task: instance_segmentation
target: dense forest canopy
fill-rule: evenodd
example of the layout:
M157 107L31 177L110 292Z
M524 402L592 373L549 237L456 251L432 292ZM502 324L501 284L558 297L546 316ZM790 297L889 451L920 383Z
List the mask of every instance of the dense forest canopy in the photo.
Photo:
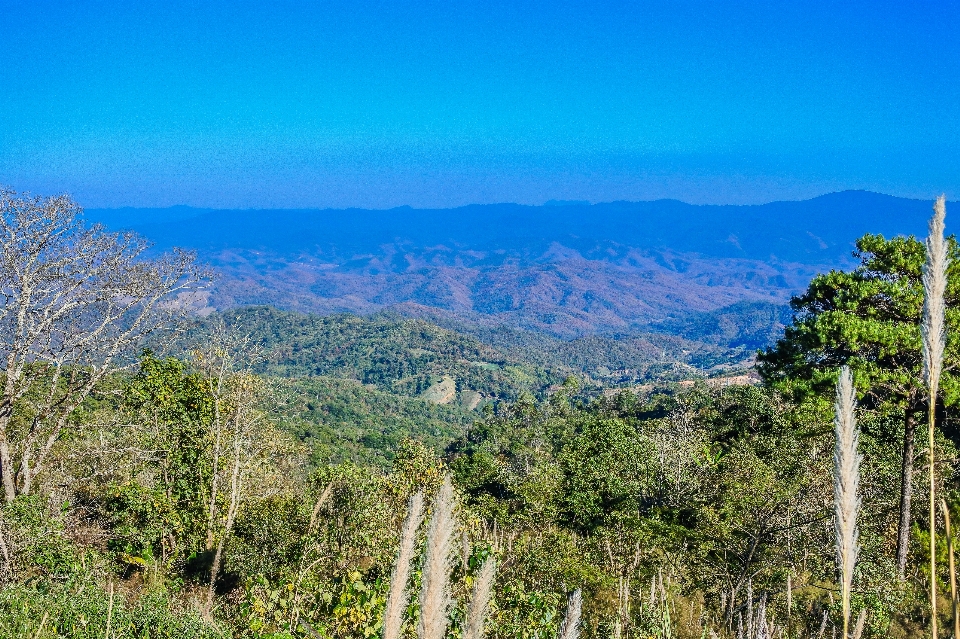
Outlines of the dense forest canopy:
M679 347L696 342L739 351L770 345L759 355L763 384L722 383L685 363L687 379L631 364L650 335L612 335L564 342L475 326L470 333L396 317L303 316L258 306L189 320L206 274L186 253L146 259L136 237L84 226L69 199L27 198L4 190L0 208L5 231L26 254L5 245L0 270L4 350L0 453L6 495L0 511L0 636L25 637L519 638L576 637L826 637L847 628L853 636L918 637L932 620L928 598L931 558L940 590L949 601L952 537L930 538L931 523L941 529L958 505L955 356L957 266L947 271L946 347L932 451L915 426L930 415L921 320L929 315L922 274L929 273L929 251L916 238L865 236L858 243L859 268L818 275L785 318L776 307L744 305L731 312L667 321ZM838 502L855 501L858 558L837 568ZM928 471L945 505L931 521L922 499L904 499L904 486L921 486ZM837 416L833 398L841 366L850 372L847 400L848 420ZM856 491L844 493L836 479L839 459L855 459ZM80 246L101 268L69 269ZM780 340L771 345L770 325L788 323ZM939 615L946 629L953 611L944 602Z

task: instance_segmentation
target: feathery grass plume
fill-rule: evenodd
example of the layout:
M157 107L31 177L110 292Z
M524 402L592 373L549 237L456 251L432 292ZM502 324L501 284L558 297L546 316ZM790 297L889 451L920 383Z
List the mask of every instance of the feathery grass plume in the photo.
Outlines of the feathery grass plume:
M844 639L849 638L850 603L853 575L859 549L858 538L857 518L860 507L859 482L861 457L857 451L859 435L854 412L855 402L853 382L849 367L843 366L837 384L835 414L834 489L836 543L838 568L840 572Z
M484 632L484 623L486 619L487 609L492 595L496 569L496 559L490 555L483 563L475 582L466 621L466 625L463 635L463 639L482 639Z
M568 598L566 613L563 624L560 630L559 639L578 639L579 635L581 611L582 607L582 594L580 589L576 589Z
M761 599L757 612L756 619L754 623L755 635L751 635L751 639L770 639L771 635L770 628L767 621L766 600L766 594Z
M449 579L453 554L453 539L455 531L454 504L454 492L449 475L444 480L432 504L433 511L428 529L426 555L424 564L420 600L421 615L418 627L418 639L445 639L452 601L449 589Z
M929 222L926 244L926 262L923 270L924 300L922 331L924 375L928 391L928 435L930 574L931 636L937 637L936 535L935 456L935 414L936 400L941 374L945 341L945 294L948 262L947 245L944 236L945 196L941 195L934 204L934 213Z
M829 611L824 611L823 617L819 631L817 635L817 639L822 639L824 635L829 615Z
M853 634L852 639L861 639L862 634L865 627L866 617L867 615L865 608L861 610Z
M386 603L383 624L383 639L399 639L403 621L403 614L408 602L409 596L407 585L416 543L416 534L423 518L423 491L415 493L409 500L407 514L402 530L399 550L396 564L391 577L390 589Z

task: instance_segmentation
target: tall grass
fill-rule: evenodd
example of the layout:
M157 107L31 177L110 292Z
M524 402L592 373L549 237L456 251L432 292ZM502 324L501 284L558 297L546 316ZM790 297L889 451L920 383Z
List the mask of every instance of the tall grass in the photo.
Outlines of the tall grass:
M952 531L949 509L945 500L941 497L940 506L944 516L945 532L948 546L949 578L955 639L960 638L960 600L958 600L958 596L955 559L955 548L953 530Z
M463 635L463 639L482 639L484 634L484 623L486 618L487 610L493 591L493 587L496 570L496 560L491 556L485 560L476 579L474 586Z
M577 589L569 596L564 621L560 631L559 639L578 639L579 635L581 611L582 609L582 594L580 589Z
M449 580L453 555L453 539L455 531L454 504L454 493L450 478L446 477L432 504L432 513L428 530L426 554L423 570L422 586L420 598L421 615L418 627L418 639L445 639L452 602L449 586Z
M923 270L924 300L922 331L924 374L928 392L928 454L929 476L929 527L931 635L937 638L937 592L935 463L935 416L936 400L941 374L945 341L945 294L948 262L947 245L944 237L945 197L941 194L934 206L934 213L929 222L926 244L926 263Z
M389 593L384 614L383 639L398 639L402 628L403 614L409 599L409 593L407 586L416 544L416 535L423 518L423 493L419 492L409 498L407 514L403 527L397 561L392 574Z
M852 639L860 639L864 630L867 616L866 609L861 609L853 634Z
M853 576L859 549L857 519L860 507L859 486L861 457L857 451L859 435L854 412L855 400L852 376L848 367L843 366L837 383L835 413L834 490L836 544L838 568L840 573L844 639L849 638L850 604Z

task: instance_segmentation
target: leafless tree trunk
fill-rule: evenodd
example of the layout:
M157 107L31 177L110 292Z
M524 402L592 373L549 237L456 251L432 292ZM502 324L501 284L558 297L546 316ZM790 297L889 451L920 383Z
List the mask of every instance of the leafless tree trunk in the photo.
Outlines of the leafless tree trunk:
M216 398L218 397L223 382L219 379L216 385L211 382L211 386L215 386L214 395L214 416L213 420L214 436L211 487L210 501L209 502L205 546L206 550L212 550L215 536L214 532L216 513L216 503L219 486L219 470L222 441L222 422L219 403Z
M11 579L14 575L14 569L12 552L10 546L7 542L6 527L1 512L0 515L0 554L2 554L4 561L4 579Z
M208 615L212 607L216 583L221 567L223 551L226 539L232 529L241 495L242 446L239 438L234 441L234 461L231 478L230 499L224 531L217 544L212 564L205 611Z
M222 402L228 364L228 358L221 356L216 367L216 376L209 379L211 393L213 400L213 424L214 436L210 501L208 507L208 516L205 546L208 551L213 548L215 536L216 503L219 487L219 469L223 435Z
M220 573L225 544L232 531L238 508L243 497L243 478L257 462L264 449L263 442L258 442L257 428L261 426L264 415L257 407L263 396L263 385L261 380L248 372L224 373L222 388L223 393L215 399L220 402L221 415L227 417L220 430L232 441L234 459L230 475L228 506L224 525L217 540L210 575L205 611L209 614L213 601L216 583ZM216 539L215 522L211 519L208 530L208 547L213 548L212 540ZM216 512L214 508L216 497L215 492L211 499L210 516L215 517ZM214 476L219 471L215 467Z
M231 424L236 428L240 426L236 421L248 414L248 402L255 401L258 390L255 383L248 389L240 388L237 383L244 378L238 370L240 364L247 368L260 357L260 346L252 343L249 335L241 333L237 327L228 328L221 319L215 327L205 346L194 353L198 366L206 374L213 403L213 421L212 475L210 497L208 505L205 547L208 551L214 549L217 514L217 500L220 487L220 466L225 444L225 428ZM253 393L248 398L246 391ZM234 415L228 414L233 409Z
M179 250L150 260L143 255L149 245L133 233L111 233L99 226L85 227L80 218L81 209L67 196L44 198L23 196L0 188L0 363L3 383L0 392L0 472L6 501L30 492L51 451L76 409L108 373L132 362L125 357L149 334L165 327L189 310L190 294L206 276L196 266L192 255Z

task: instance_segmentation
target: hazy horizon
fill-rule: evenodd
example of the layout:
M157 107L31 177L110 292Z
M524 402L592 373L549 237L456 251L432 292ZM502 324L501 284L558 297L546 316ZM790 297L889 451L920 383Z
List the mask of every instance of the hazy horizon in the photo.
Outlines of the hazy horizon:
M191 206L221 208L447 208L473 203L541 204L547 200L644 201L666 198L692 203L746 204L801 199L851 188L921 199L960 195L960 52L958 3L712 3L523 2L493 3L252 2L20 3L1 0L3 49L0 53L0 183L35 193L70 193L88 208Z
M519 202L474 202L446 207L421 207L404 204L382 208L354 206L334 207L229 207L195 206L188 204L173 204L166 206L134 206L96 207L84 206L82 202L78 202L84 210L98 211L146 210L191 209L202 211L265 211L354 210L388 211L398 209L408 209L428 211L453 209L480 206L517 205L522 206L539 207L591 206L621 203L651 203L665 201L672 201L695 206L760 206L782 202L804 202L827 196L850 192L861 192L917 201L930 201L932 205L937 196L923 197L909 197L862 189L847 189L839 191L831 191L800 198L765 200L747 203L721 202L698 202L688 201L678 198L660 198L644 200L617 200L599 201L577 200L557 200L553 199L531 204ZM947 199L948 204L954 201Z

